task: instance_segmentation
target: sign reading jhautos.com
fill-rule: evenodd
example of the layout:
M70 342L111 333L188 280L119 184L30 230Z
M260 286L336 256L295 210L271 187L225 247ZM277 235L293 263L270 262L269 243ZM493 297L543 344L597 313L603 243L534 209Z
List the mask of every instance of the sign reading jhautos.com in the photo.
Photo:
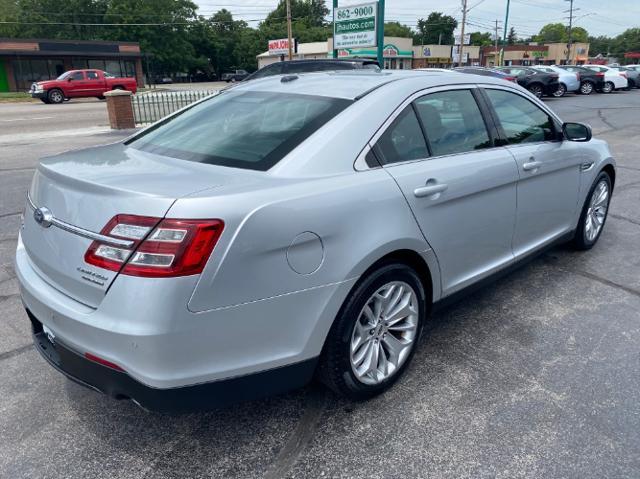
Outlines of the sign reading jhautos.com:
M376 36L377 14L377 2L341 7L334 9L334 49L365 47L373 47L377 46Z

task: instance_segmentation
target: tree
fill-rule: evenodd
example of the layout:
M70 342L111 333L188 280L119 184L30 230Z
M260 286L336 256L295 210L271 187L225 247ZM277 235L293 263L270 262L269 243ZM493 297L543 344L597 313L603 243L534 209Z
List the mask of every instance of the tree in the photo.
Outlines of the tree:
M597 37L588 37L588 41L590 45L589 50L590 56L596 56L599 54L606 56L609 52L611 48L614 39L606 36L599 36Z
M492 34L487 32L471 32L470 37L471 45L481 46L485 46L494 45L494 39Z
M588 34L587 30L581 27L573 27L571 31L571 39L573 43L580 42L580 43L584 43L588 42L589 35ZM568 33L567 31L567 43L568 41Z
M454 32L459 23L452 17L439 12L431 12L426 20L420 18L417 23L417 32L414 36L414 44L453 44L454 40Z
M508 33L507 38L507 44L512 45L516 43L517 39L517 35L515 31L514 27L511 27Z
M548 43L566 42L567 38L567 28L564 24L560 23L551 23L542 27L538 35L535 37L537 42Z
M385 22L384 28L384 32L385 36L411 38L415 35L411 28L396 21L397 22Z
M640 28L631 28L618 35L612 42L612 54L618 57L619 59L624 61L624 53L629 52L640 52Z
M303 20L306 26L311 27L319 27L327 25L325 19L329 12L324 0L290 0L291 12L291 16L294 21ZM264 23L286 23L286 0L280 0L276 8L267 15Z

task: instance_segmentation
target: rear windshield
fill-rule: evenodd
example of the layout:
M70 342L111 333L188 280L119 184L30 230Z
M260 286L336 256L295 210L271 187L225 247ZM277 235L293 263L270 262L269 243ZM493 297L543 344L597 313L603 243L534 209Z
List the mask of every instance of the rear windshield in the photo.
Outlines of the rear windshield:
M200 103L167 120L130 141L127 145L140 150L185 160L217 165L266 171L279 161L289 152L350 104L350 100L307 95L260 92L227 91Z

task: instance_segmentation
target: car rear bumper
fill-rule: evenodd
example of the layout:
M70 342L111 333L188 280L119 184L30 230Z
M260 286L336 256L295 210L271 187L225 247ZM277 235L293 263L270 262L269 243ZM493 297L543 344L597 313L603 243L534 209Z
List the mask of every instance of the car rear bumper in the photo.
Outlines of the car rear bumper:
M233 378L183 387L163 389L150 387L136 380L126 373L103 365L88 359L57 338L50 340L44 330L41 322L27 309L27 313L31 321L35 347L49 364L75 382L117 399L129 399L145 409L158 412L184 412L210 409L227 406L238 402L277 394L301 387L309 382L315 369L317 358L312 358L298 363L261 372Z

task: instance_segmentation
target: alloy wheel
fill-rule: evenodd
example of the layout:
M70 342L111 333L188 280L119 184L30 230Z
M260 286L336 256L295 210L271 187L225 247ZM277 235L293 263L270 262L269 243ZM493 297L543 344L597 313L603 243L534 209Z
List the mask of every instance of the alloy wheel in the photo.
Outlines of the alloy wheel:
M604 86L602 91L605 93L610 93L614 90L614 86L612 82L605 82Z
M534 85L529 88L529 91L534 94L537 98L541 99L543 95L543 91L541 86L537 85Z
M601 180L594 190L590 200L585 220L585 226L584 230L585 238L588 242L593 242L598 236L606 218L609 202L609 188L608 184L605 180Z
M580 92L585 95L588 95L592 93L594 88L593 84L590 82L584 82L580 87Z
M562 97L564 96L567 90L564 84L560 84L558 88L553 94L553 96L557 98Z
M62 93L56 90L51 92L49 97L52 102L55 103L61 103L63 100L64 99Z
M409 284L399 281L395 281L383 285L368 299L355 324L350 340L350 361L353 373L360 382L369 385L377 385L394 375L406 360L415 344L419 319L419 304L417 294Z

